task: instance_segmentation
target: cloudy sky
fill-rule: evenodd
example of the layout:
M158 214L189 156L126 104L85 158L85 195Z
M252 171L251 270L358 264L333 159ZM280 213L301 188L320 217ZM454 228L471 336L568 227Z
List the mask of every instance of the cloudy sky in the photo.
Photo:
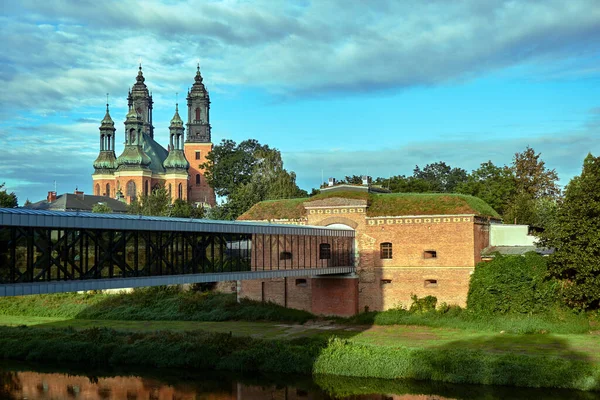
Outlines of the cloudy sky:
M251 137L282 150L286 167L296 172L300 186L308 190L320 184L321 176L412 174L413 167L441 160L470 171L486 160L509 165L515 152L530 146L541 153L548 166L557 170L563 184L579 172L586 153L600 154L600 8L597 0L517 1L384 1L321 0L195 1L21 1L4 3L0 24L0 181L17 194L20 202L41 200L56 183L59 194L79 188L91 193L92 163L98 152L98 125L104 114L106 93L110 93L111 114L122 137L127 90L134 83L140 56L147 84L155 97L154 119L156 140L166 145L177 92L184 93L192 83L198 59L210 93L214 144L225 138L240 141Z

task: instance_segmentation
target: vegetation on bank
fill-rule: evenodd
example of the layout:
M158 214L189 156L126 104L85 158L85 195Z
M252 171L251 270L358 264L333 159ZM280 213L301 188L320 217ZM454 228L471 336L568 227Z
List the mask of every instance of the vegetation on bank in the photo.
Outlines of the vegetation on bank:
M468 195L444 193L401 193L379 194L363 192L339 191L330 193L323 192L312 197L264 201L256 204L237 219L242 220L298 219L306 215L303 203L335 197L366 200L369 206L367 210L367 217L402 215L430 215L453 214L472 214L499 218L498 214L486 203L481 199Z
M235 295L205 292L183 291L178 287L139 288L129 293L112 294L94 293L78 294L74 293L0 298L0 315L12 316L61 318L68 319L128 321L269 321L302 324L310 320L324 319L305 311L290 309L271 303L263 303L245 299L237 303ZM386 311L362 313L349 318L333 318L336 322L346 325L417 325L429 327L463 329L485 332L500 332L524 334L533 333L585 333L595 329L590 323L595 323L589 315L577 313L558 307L550 308L542 313L485 313L443 304L437 306L435 297L419 299L415 298L410 308L397 307Z
M23 327L14 328L0 327L0 357L5 359L76 364L99 367L115 365L124 366L142 366L162 368L189 368L240 371L257 371L302 374L331 374L356 377L403 378L459 383L506 385L533 387L554 387L585 390L600 390L600 365L571 350L559 338L551 338L551 346L561 349L561 355L538 355L489 351L465 348L458 342L431 348L414 348L358 344L348 340L338 339L305 338L285 341L277 340L262 340L201 331L181 332L126 332L97 328L83 330L65 329L38 329ZM515 340L508 336L502 340Z
M223 294L207 292L184 291L178 286L170 287L153 287L137 289L129 293L110 294L96 293L77 294L73 293L55 294L9 298L0 298L0 315L11 315L109 320L184 321L220 321L233 320L256 321L276 321L296 323L303 323L315 317L308 312L287 308L271 303L264 303L248 300L237 301L235 294Z

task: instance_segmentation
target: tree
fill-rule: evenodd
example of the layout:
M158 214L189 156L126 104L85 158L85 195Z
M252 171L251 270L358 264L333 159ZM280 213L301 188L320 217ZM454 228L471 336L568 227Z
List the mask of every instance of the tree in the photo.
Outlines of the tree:
M127 212L130 214L134 214L152 216L168 216L171 202L169 194L165 188L161 187L161 188L153 190L150 195L145 195L140 198L135 198L128 207Z
M549 256L548 262L550 275L562 281L562 293L567 304L578 309L600 309L600 162L600 157L593 157L590 153L584 161L581 175L573 178L567 186L564 199L557 209L556 214L550 225L550 229L546 229L541 236L541 245L550 248L554 248L555 252Z
M503 215L506 211L507 206L516 192L516 180L511 168L505 166L500 168L490 161L482 163L478 169L472 171L465 181L457 185L456 192L471 195L482 199L496 210L499 214Z
M5 208L11 208L18 207L18 200L16 194L13 192L9 193L8 194L6 189L2 189L5 185L5 183L1 183L3 184L0 184L0 207Z
M168 216L172 217L185 218L192 218L199 219L205 217L205 212L204 208L200 207L195 207L185 201L181 199L177 199L170 208Z
M461 168L452 168L444 162L441 161L433 164L427 164L422 170L417 164L413 172L413 177L417 179L421 179L429 183L433 192L453 193L457 185L467 180L467 172Z
M234 141L224 140L206 157L209 161L201 166L206 169L206 179L218 195L228 197L226 202L210 211L210 218L233 220L246 211L256 203L264 200L279 199L308 196L307 192L298 188L295 174L284 169L281 154L277 149L272 149L265 145L261 145L257 140L247 140L237 145Z
M374 182L379 185L390 190L392 193L422 193L435 191L433 185L429 181L411 176L407 177L403 175L398 175L387 178L376 178Z
M256 155L258 151L269 151L268 145L261 145L257 140L249 139L237 145L235 141L231 140L222 140L222 142L214 147L212 151L206 157L207 161L199 166L205 170L205 177L209 185L214 189L216 194L220 196L228 196L240 186L249 182L252 177L255 165L258 161Z
M550 170L545 167L545 162L540 159L541 153L536 153L531 147L527 146L525 151L521 153L516 153L513 161L512 168L515 176L517 192L526 194L535 199L546 197L552 197L557 198L560 194L560 189L557 184L558 176L554 169Z
M112 209L107 205L103 203L98 203L94 205L92 209L92 213L95 213L108 214L112 213Z
M506 206L506 210L503 215L506 222L510 222L531 225L544 228L548 223L552 213L553 206L560 197L561 191L557 184L558 178L556 171L547 169L544 161L540 159L541 153L537 153L527 145L525 152L515 154L511 168L515 181L515 194Z

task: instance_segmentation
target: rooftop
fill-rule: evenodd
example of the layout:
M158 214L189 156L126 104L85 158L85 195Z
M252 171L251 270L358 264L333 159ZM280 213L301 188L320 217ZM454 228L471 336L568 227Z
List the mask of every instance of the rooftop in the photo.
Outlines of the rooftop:
M25 208L36 210L67 211L91 211L95 205L101 203L106 205L111 208L113 212L120 213L125 213L127 210L127 205L124 203L110 197L104 196L88 195L81 192L76 193L65 193L61 195L55 196L55 200L51 197L45 200L40 201L28 205Z
M305 204L310 207L310 202L326 199L335 198L352 199L366 201L367 207L367 217L411 215L446 215L469 214L487 217L500 218L499 214L490 206L482 200L476 197L459 194L433 193L392 193L388 194L370 193L363 191L336 191L321 193L313 197L303 198L263 201L255 205L237 219L242 220L265 220L288 219L298 219L306 216Z

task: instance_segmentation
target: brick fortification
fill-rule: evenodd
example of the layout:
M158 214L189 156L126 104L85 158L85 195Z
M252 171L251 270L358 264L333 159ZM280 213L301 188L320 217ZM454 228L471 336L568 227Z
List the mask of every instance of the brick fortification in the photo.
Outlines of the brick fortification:
M355 276L275 279L260 281L242 281L239 296L262 301L270 301L290 307L327 315L352 315L359 311L388 309L411 304L411 296L436 296L437 302L465 306L471 275L483 249L489 245L489 223L498 222L496 213L481 200L467 196L443 194L374 194L367 191L360 196L343 188L332 189L302 203L304 209L299 215L296 208L290 208L289 218L269 219L269 211L274 209L272 201L266 207L260 203L239 218L245 220L257 220L308 225L344 227L355 230L355 260L356 272Z

